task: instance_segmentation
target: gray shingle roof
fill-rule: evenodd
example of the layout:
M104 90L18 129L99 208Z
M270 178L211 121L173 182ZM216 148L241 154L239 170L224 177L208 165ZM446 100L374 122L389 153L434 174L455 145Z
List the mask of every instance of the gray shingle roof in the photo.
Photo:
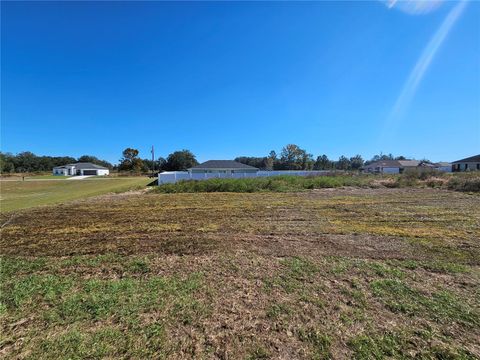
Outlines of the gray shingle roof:
M107 169L106 167L100 166L92 163L80 162L81 163L77 163L67 164L63 166L58 166L54 168L63 168L73 166L78 170L93 169Z
M398 161L402 167L415 167L419 165L420 163L420 161L414 160L398 160Z
M477 155L466 158L459 160L453 162L453 164L457 163L470 162L480 162L480 154L478 155Z
M251 170L258 169L252 166L231 160L210 160L205 162L191 168L190 169L200 170L223 169L236 169L234 170L243 169L247 169Z
M381 160L367 165L365 165L364 168L386 167L396 167L400 168L409 167L414 167L419 166L420 162L416 160Z

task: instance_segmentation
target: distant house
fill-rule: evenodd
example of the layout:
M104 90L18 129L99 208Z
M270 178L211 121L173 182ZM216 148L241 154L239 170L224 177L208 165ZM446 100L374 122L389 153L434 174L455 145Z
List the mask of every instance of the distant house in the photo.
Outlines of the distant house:
M53 175L64 176L72 176L79 175L83 176L88 175L94 175L101 176L109 174L109 169L95 164L89 163L76 163L72 164L68 164L63 166L53 167Z
M467 158L455 161L452 164L452 171L471 171L480 170L480 155L476 155Z
M366 165L362 168L364 172L379 173L395 174L402 173L408 169L415 169L420 166L420 161L414 160L380 160L382 161L377 161L373 163Z
M452 172L452 164L448 162L439 162L433 164L435 170L445 172Z
M192 174L205 173L227 174L246 173L252 174L253 173L257 173L259 169L255 167L244 164L236 161L230 160L210 160L203 163L188 169L188 172Z

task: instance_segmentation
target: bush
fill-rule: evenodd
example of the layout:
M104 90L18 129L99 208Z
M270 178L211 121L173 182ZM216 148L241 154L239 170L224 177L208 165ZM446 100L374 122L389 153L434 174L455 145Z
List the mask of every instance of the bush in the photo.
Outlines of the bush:
M442 178L432 177L429 178L425 180L425 185L432 188L440 188L444 186L446 182L446 180Z
M425 167L423 168L408 169L401 175L405 178L410 180L414 179L425 180L431 177L441 177L445 174L444 173L432 168Z
M399 175L396 181L396 187L417 187L421 185L426 185L430 187L441 187L443 184L443 180L442 180L446 173L444 173L432 168L425 167L425 168L408 169L403 173Z
M416 177L413 177L408 175L406 176L399 176L397 179L396 184L397 186L395 187L415 187L418 185L418 181Z
M472 177L463 177L457 176L453 177L448 181L447 185L448 189L452 190L468 192L480 192L480 176L476 175L478 176Z

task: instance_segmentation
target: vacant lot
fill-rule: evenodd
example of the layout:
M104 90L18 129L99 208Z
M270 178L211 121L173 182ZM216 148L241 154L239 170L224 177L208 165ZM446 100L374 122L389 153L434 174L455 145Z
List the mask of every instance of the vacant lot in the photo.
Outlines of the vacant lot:
M0 244L3 257L1 286L1 356L8 358L159 358L286 359L325 358L356 359L407 358L475 359L480 357L480 199L479 195L428 189L352 189L317 190L299 193L238 193L107 195L94 202L88 200L0 215L2 223L10 221L2 230Z
M146 178L137 177L131 178L108 178L102 179L96 178L81 180L59 180L58 176L54 179L49 179L49 177L43 177L37 180L19 181L0 181L1 194L0 199L0 208L2 212L5 212L42 205L54 204L76 199L79 199L111 192L119 192L142 187L152 181Z

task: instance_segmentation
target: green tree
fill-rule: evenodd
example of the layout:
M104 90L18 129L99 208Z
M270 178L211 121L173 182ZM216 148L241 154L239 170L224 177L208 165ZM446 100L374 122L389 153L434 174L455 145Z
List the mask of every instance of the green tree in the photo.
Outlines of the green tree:
M364 162L364 165L368 165L375 162L379 161L392 160L406 160L408 159L404 156L398 156L394 157L390 152L390 154L386 154L380 153L381 154L374 155L371 159Z
M308 169L313 167L313 159L312 155L306 152L306 150L302 149L298 146L294 144L288 144L282 149L280 157L280 163L279 167L282 169L293 170L297 170Z
M353 170L358 170L364 165L364 161L362 157L360 157L362 156L357 154L356 156L350 158L350 168Z
M264 170L266 165L266 159L268 158L262 157L249 157L241 156L243 157L238 157L233 160L247 165L248 165Z
M388 160L394 160L394 158L392 154L388 154L379 153L381 154L374 155L370 160L365 162L367 165L374 162Z
M13 162L12 155L8 153L6 154L0 152L0 174L5 173L11 173L15 171L15 167Z
M119 170L124 171L136 172L137 173L142 171L144 167L143 161L139 157L138 159L139 152L137 149L131 148L126 148L122 153L123 157L120 160Z
M315 162L314 167L315 170L329 170L333 168L334 166L332 165L334 165L332 161L328 159L327 155L323 154L325 155L318 156Z
M336 164L336 168L342 170L348 170L350 167L350 160L346 157L342 155L339 159Z
M166 168L167 160L165 158L161 157L160 156L157 160L156 169L160 171L165 169Z
M268 170L273 170L277 168L278 166L278 160L276 152L273 150L271 150L265 162L265 169Z
M20 153L16 155L15 166L17 172L28 172L39 171L41 168L38 163L38 160L36 155L31 152L27 151Z
M274 159L270 157L265 157L263 161L262 168L265 170L269 170L267 171L273 170L274 166Z
M184 171L194 166L198 165L198 161L196 159L195 155L189 150L184 149L180 151L176 151L168 155L165 166L165 170L172 171Z
M91 163L112 169L113 167L114 166L110 163L104 160L98 159L97 157L89 155L83 155L76 160L79 162L86 162Z
M142 159L143 163L145 167L145 171L151 172L150 171L154 170L157 172L164 169L165 167L166 161L167 160L162 157L160 157L154 162L153 163L151 159Z

